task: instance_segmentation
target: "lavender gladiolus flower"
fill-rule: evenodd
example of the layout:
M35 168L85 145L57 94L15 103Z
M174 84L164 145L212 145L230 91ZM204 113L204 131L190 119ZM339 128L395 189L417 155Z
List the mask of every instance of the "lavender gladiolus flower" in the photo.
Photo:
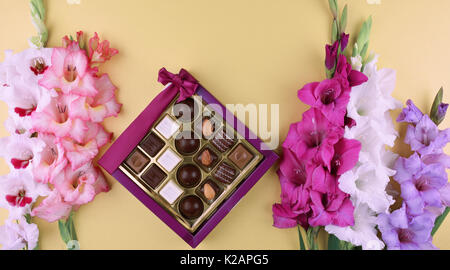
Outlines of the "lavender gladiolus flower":
M415 127L410 125L408 127L405 139L405 143L410 144L412 150L417 152L422 155L426 155L433 154L442 153L442 149L450 140L450 129L440 131L434 122L430 118L428 115L424 115Z
M378 227L382 235L382 237L388 249L392 250L401 249L399 250L437 249L432 243L431 231L434 225L434 215L428 212L418 216L412 216L407 212L406 205L404 204L401 208L389 214L383 213L378 216Z
M404 122L411 123L415 125L422 119L423 115L423 114L415 105L412 100L408 100L407 103L407 107L403 109L397 119L397 122Z
M449 104L444 103L440 103L442 104L439 104L437 112L437 116L436 117L437 123L441 123L444 119L446 115L447 110L449 106Z

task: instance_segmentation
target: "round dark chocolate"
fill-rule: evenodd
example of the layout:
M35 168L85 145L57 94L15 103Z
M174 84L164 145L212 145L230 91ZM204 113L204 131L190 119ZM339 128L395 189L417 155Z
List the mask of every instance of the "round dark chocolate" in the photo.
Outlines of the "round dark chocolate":
M196 166L192 164L187 164L180 167L177 172L177 180L180 185L186 188L191 188L197 186L201 179L201 173L200 169Z
M190 195L181 199L180 203L179 204L179 210L183 217L187 218L188 219L195 219L201 216L203 212L204 208L203 204L200 198L194 195Z
M182 133L176 137L175 142L175 146L177 150L180 154L187 155L194 154L199 149L200 145L200 140L195 138L195 136L193 132L188 132L190 133Z
M194 120L195 116L195 101L191 98L189 98L185 100L178 103L174 105L174 116L178 119L184 122L190 122Z

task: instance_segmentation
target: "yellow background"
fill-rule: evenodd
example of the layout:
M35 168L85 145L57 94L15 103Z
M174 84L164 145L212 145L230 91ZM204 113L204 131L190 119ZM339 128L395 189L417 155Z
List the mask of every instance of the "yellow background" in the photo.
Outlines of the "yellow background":
M306 83L324 79L324 45L329 42L331 19L326 0L127 0L80 0L80 4L70 5L64 0L47 0L46 4L48 13L47 19L50 35L48 46L59 46L62 36L82 30L91 35L96 31L120 50L120 54L101 69L111 75L113 82L119 87L118 98L124 105L119 118L105 120L105 127L118 136L162 88L157 81L157 71L163 66L174 72L183 67L189 70L223 103L280 104L280 139L284 139L290 123L301 119L302 112L308 108L296 98L296 91ZM370 4L365 0L340 1L341 8L346 1L349 5L348 31L354 38L364 20L371 14L374 20L370 49L381 55L379 66L397 69L398 82L393 95L403 103L411 97L421 109L428 111L435 93L441 85L447 90L445 100L450 102L450 16L450 0L383 0L377 5ZM191 248L113 178L108 176L112 189L109 193L99 195L94 202L82 207L75 215L75 223L82 249L186 249ZM280 230L272 227L272 204L279 201L280 188L274 166L200 245L197 249L298 249L297 229ZM30 22L28 0L0 0L0 50L13 49L17 52L28 47L27 38L36 33ZM64 249L56 223L52 224L37 219L40 230L40 244L42 249ZM436 235L434 244L443 249L450 249L450 217ZM0 123L7 118L5 103L0 103ZM396 149L408 155L408 148L399 141ZM1 162L0 174L7 174L7 166ZM6 211L0 211L0 220L6 219ZM8 135L2 125L0 136ZM440 127L449 127L448 118ZM406 129L402 124L400 131L403 136Z

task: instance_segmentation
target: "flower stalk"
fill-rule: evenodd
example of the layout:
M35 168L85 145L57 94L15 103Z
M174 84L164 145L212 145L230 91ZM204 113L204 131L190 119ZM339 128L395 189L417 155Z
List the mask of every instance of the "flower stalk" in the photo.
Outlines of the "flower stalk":
M39 34L30 38L29 41L31 46L37 48L42 48L46 46L48 39L48 30L45 24L45 19L46 13L44 5L42 0L30 0L30 5L32 22L36 29Z

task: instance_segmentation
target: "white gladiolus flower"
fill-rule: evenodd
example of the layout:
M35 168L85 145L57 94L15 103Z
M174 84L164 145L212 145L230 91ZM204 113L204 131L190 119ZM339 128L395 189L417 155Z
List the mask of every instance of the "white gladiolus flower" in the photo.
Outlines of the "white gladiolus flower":
M396 75L395 70L385 69L378 70L376 65L378 58L377 55L372 61L365 65L364 73L368 78L367 82L352 89L349 103L347 108L348 116L355 120L357 126L346 128L344 136L349 139L356 139L360 141L362 146L357 165L351 170L342 175L339 180L339 186L341 190L349 194L355 207L355 225L350 227L325 226L328 232L335 235L341 240L347 241L357 246L361 246L365 249L382 249L385 245L378 238L376 228L376 218L378 214L387 212L395 200L385 191L391 179L389 177L396 173L392 168L396 155L386 149L386 145L392 147L398 135L390 115L390 111L401 107L401 103L393 98L391 94L395 87ZM362 67L361 59L357 57L352 57L352 66L358 70Z

